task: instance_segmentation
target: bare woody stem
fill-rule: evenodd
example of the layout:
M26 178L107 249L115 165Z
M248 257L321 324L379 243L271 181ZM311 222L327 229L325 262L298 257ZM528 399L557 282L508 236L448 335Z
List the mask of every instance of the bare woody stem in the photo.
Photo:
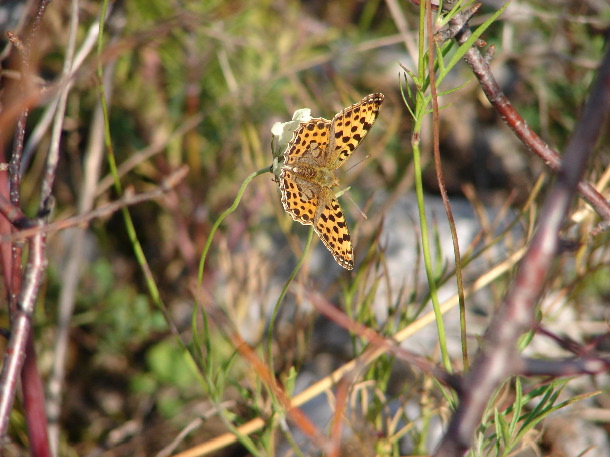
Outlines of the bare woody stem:
M587 164L588 159L599 136L610 105L610 47L606 52L600 67L598 76L592 88L582 116L568 145L556 180L544 204L539 219L539 227L524 257L514 280L500 308L487 331L479 353L470 371L465 377L459 392L460 402L435 455L439 457L452 457L463 455L468 449L494 391L510 376L531 372L539 368L522 358L517 351L517 341L521 334L535 327L535 308L542 294L546 279L557 253L559 239L558 235ZM604 361L580 367L585 370L604 368ZM576 369L567 367L567 371Z
M39 289L43 279L46 265L45 254L45 246L46 234L40 233L29 240L29 260L25 273L24 286L18 299L16 308L12 319L11 334L5 356L3 368L0 377L0 436L5 438L14 399L14 392L16 388L16 382L19 376L26 354L26 346L31 326L31 319Z
M46 262L45 246L46 242L46 234L39 233L28 240L28 264L22 277L22 256L23 240L12 242L10 262L3 258L6 288L8 292L11 327L10 336L0 375L0 441L5 440L18 380L21 374L23 396L31 450L35 455L44 456L50 455L46 430L47 424L44 409L44 392L37 366L31 329L31 320L39 289L44 277ZM46 8L51 0L39 0L35 6L35 16L26 29L25 38L21 40L14 35L8 35L19 54L21 81L18 87L20 99L25 100L30 92L32 70L31 51L37 39ZM7 200L14 208L13 216L17 217L22 216L20 212L21 179L19 171L23 149L27 117L31 106L27 104L22 107L16 123L12 154L8 169L8 195L3 195L2 207L6 209ZM40 211L38 217L30 223L39 226L46 224L46 219ZM27 356L28 363L24 365Z
M465 54L464 59L471 68L488 100L506 123L523 143L527 147L544 161L547 166L556 172L560 172L561 160L559 153L553 149L536 134L510 103L500 88L491 71L486 57L482 56L478 48L472 47ZM577 187L578 192L582 197L597 213L605 223L610 222L610 202L602 195L588 182L580 181ZM466 17L458 15L458 30L455 38L459 44L465 43L472 34L466 24L459 28L459 21Z

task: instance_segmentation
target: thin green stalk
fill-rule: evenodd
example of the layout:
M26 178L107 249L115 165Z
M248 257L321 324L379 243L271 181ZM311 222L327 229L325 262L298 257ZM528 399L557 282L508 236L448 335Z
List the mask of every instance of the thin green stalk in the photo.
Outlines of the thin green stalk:
M101 56L103 49L104 25L108 4L108 0L104 0L100 17L100 31L98 37L97 50L98 56L97 71L100 82L98 86L100 97L100 102L104 119L104 137L110 171L113 177L115 189L120 196L122 194L122 190L111 139L108 109L106 101L106 96L103 84L103 72ZM172 325L164 304L161 299L160 294L153 276L148 264L137 235L134 225L127 207L123 207L122 212L123 218L127 229L127 233L138 262L144 274L149 293L153 301L164 314L169 325Z
M425 205L424 201L420 150L419 145L419 140L413 139L412 144L413 152L414 156L413 160L415 171L415 184L420 224L423 257L425 269L430 289L430 297L435 315L436 324L438 332L440 349L444 368L451 373L452 369L446 342L444 324L438 296L438 291L431 258L429 235L428 225L425 210Z
M215 364L216 354L210 336L207 315L203 306L198 306L201 311L204 325L204 337L202 341L199 335L196 324L197 320L197 308L193 309L192 326L196 341L201 341L205 344L208 360L205 361L206 370L203 373L203 378L208 385L208 389L211 393L210 397L219 409L221 419L230 432L234 434L242 445L244 445L252 455L258 456L263 455L254 442L247 436L242 434L234 424L234 414L221 407L222 398L217 389L217 374L215 371ZM221 224L227 216L236 210L249 183L256 177L270 171L267 167L251 174L244 180L231 206L224 211L217 219L211 229L200 259L198 274L198 284L202 283L203 274L206 260L215 234ZM225 367L228 371L228 366Z
M161 298L157 285L138 238L131 216L127 207L123 207L121 211L126 228L127 233L130 241L137 261L144 275L147 288L152 301L155 305L163 314L168 326L176 337L177 342L185 351L189 355L188 360L197 371L198 366L193 355L180 337L180 333L173 323L165 305ZM99 32L97 44L97 54L98 58L97 67L97 72L99 80L98 88L104 121L104 138L110 171L113 177L114 185L116 191L119 196L123 193L117 167L111 138L109 116L106 100L106 96L103 84L103 70L101 57L103 49L104 26L108 5L108 0L104 0L102 6L99 24Z
M300 270L301 267L309 250L313 237L314 230L312 225L309 230L307 239L301 256L297 264L294 268L286 282L277 300L271 315L267 332L267 339L268 343L267 345L268 361L272 367L272 337L275 321L279 312L281 304L287 292L289 286Z
M447 348L444 325L438 297L438 290L432 264L428 225L425 210L421 162L420 137L421 127L428 105L422 91L417 91L415 111L416 117L412 139L413 159L415 174L415 187L418 205L424 265L430 289L430 297L435 315L436 324L439 337L439 344L444 368L451 374L452 370L451 363ZM424 81L427 64L425 57L426 44L424 35L425 25L425 11L422 6L420 13L418 77L419 81Z
M225 218L236 209L248 184L256 177L262 174L269 172L269 168L267 167L253 173L246 178L242 184L232 205L221 214L214 224L211 230L207 241L201 256L198 273L198 284L201 284L202 280L205 263L209 249L213 240L214 235L216 231Z

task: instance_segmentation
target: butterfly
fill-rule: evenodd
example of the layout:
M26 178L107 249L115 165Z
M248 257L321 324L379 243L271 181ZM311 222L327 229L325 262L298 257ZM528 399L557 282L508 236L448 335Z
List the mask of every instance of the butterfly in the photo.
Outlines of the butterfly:
M353 269L354 263L353 248L349 231L344 214L332 188L339 183L333 172L343 164L361 143L375 122L385 95L376 93L367 96L359 102L344 109L335 115L332 121L322 118L315 118L300 124L295 131L284 153L284 160L278 178L282 204L286 212L303 225L312 225L316 233L332 254L339 265L349 270Z

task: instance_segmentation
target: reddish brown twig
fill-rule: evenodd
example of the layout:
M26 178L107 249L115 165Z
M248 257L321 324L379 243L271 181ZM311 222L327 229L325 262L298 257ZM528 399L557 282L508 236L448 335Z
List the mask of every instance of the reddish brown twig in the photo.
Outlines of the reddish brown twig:
M27 341L30 336L31 318L39 289L43 278L46 265L45 254L45 244L46 238L42 233L29 239L28 264L25 271L23 287L18 297L15 309L11 318L11 332L3 367L0 376L0 435L3 440L6 435L18 379L26 356ZM30 398L44 398L42 392L25 393ZM36 383L26 384L34 387L42 384ZM33 360L34 354L30 353L28 358ZM41 428L46 431L46 427L35 427L37 430ZM36 375L32 372L27 372L31 375ZM37 222L42 225L43 221Z
M584 374L589 375L599 374L610 370L610 359L598 357L580 357L558 360L545 360L526 358L523 359L521 375L528 376L540 376L563 377L582 375Z
M17 227L21 229L18 232L5 235L0 235L0 244L31 237L40 233L46 234L77 226L86 225L92 220L111 215L115 212L125 207L136 205L146 201L157 199L161 197L185 178L188 172L188 166L183 166L167 177L160 186L150 191L135 195L127 188L123 197L113 202L103 205L84 214L77 215L40 226L32 225L32 221L24 216L20 218L21 212L14 212L10 205L7 209L3 203L5 201L0 195L0 213L5 215L5 210L14 217L10 221Z
M517 340L525 332L535 327L535 307L543 291L545 281L557 252L559 240L558 233L565 219L594 145L599 136L610 101L610 49L608 49L601 64L598 76L592 87L581 118L571 139L565 150L564 159L555 182L545 202L539 217L539 227L524 258L499 311L486 332L480 351L470 371L463 380L464 389L460 392L460 403L450 422L446 433L435 456L452 457L463 455L468 449L475 432L479 425L490 398L502 382L511 375L532 371L532 364L520 357L517 351ZM605 365L598 359L594 363L581 363L581 373L603 369ZM573 373L576 368L572 363L569 371ZM558 371L556 365L553 370Z
M457 231L453 214L446 187L442 169L442 163L440 149L440 120L436 82L436 76L434 70L435 48L434 38L432 32L433 28L432 13L430 9L430 0L426 0L426 26L429 31L428 38L428 62L432 108L433 124L433 153L436 177L449 225L453 246L455 265L455 275L458 288L460 319L460 324L462 339L462 355L463 365L466 369L469 365L468 356L468 351L466 337L466 314L462 268L462 262ZM470 13L473 14L477 10L472 9Z
M37 365L33 341L30 331L32 314L46 265L45 243L46 237L41 233L29 239L28 261L25 273L22 272L22 240L16 241L12 244L10 260L5 258L2 262L7 291L11 324L10 336L0 377L0 440L5 440L18 380L21 374L25 411L32 454L45 457L51 455L47 433L47 424L44 406L44 392ZM43 17L50 0L39 0L33 18L25 33L23 41L13 34L10 38L19 56L21 79L17 87L17 105L29 93L31 69L31 50L39 31ZM29 107L25 105L17 119L14 135L13 149L8 169L8 189L2 188L0 192L8 192L2 199L9 202L14 208L9 214L19 214L21 189L19 173ZM43 209L32 224L41 226L46 222ZM27 356L28 363L24 365ZM3 256L7 252L2 250ZM3 124L4 128L9 124Z
M379 334L374 330L349 318L345 313L331 304L320 295L312 293L308 296L316 310L341 327L347 330L361 338L370 342L373 347L378 348L383 348L386 352L415 367L446 385L455 388L459 388L455 381L455 377L435 365L423 357L401 348L395 341Z
M489 67L488 60L491 55L483 56L477 48L471 47L465 54L464 59L471 68L478 81L481 88L494 108L500 115L502 119L514 132L523 144L543 160L547 166L556 172L560 172L561 162L560 155L537 135L511 104L500 88ZM587 203L595 210L605 223L610 222L610 202L586 181L580 181L577 188L578 192ZM466 25L471 12L465 12L455 16L450 25L450 29L456 33L455 38L459 44L464 44L472 34ZM599 103L600 108L604 109L603 103ZM493 53L493 47L489 52Z
M211 304L204 309L207 314L227 337L231 342L235 349L250 366L254 371L268 390L272 393L278 403L284 408L286 416L299 428L301 432L309 438L313 444L326 453L333 448L333 444L304 413L300 408L293 406L290 397L286 392L283 387L269 368L258 356L243 339L223 310L214 304Z

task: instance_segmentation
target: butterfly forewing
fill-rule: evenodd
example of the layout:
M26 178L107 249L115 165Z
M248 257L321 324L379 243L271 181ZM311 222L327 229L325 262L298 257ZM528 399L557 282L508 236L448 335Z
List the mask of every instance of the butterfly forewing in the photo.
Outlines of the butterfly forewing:
M363 140L370 130L378 115L382 103L384 99L384 95L379 93L369 95L357 103L339 112L333 119L330 134L330 141L329 148L327 152L332 169L338 168L353 152Z
M331 121L321 118L316 118L303 123L296 129L284 155L284 163L289 165L299 162L303 162L312 165L324 166L324 154L330 141Z

